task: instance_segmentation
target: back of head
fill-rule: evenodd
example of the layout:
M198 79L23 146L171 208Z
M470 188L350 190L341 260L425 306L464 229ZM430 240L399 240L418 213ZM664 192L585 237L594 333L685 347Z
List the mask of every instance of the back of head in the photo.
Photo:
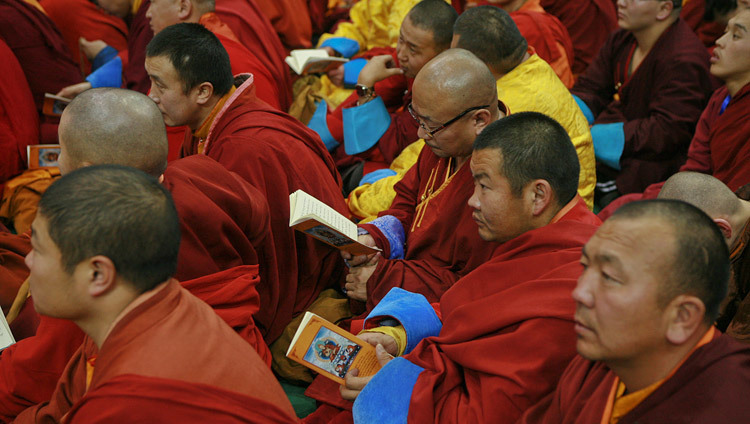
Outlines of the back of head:
M455 9L443 0L422 0L411 9L407 16L410 20L412 24L421 29L432 32L437 51L447 50L450 46L453 34L453 26L458 15Z
M153 57L164 56L168 58L183 83L184 93L202 83L207 82L212 84L214 94L221 96L229 92L233 84L233 76L228 55L222 44L214 34L203 26L196 23L181 23L167 27L156 35L147 46L146 57Z
M490 6L481 6L467 10L458 17L453 28L454 38L458 36L458 42L453 46L468 50L472 52L489 66L496 73L505 74L521 63L528 47L526 39L522 36L515 23L508 13L498 7Z
M729 19L727 18L737 7L737 0L706 0L705 5L705 10L703 19L708 22L724 22Z
M47 220L50 237L62 254L62 266L70 274L80 262L97 255L106 256L113 262L118 275L131 284L140 292L148 291L173 275L176 268L181 233L177 213L170 194L156 179L136 169L118 165L99 165L78 169L52 184L42 196L38 208L38 214Z
M118 164L137 168L153 176L159 176L167 166L168 144L164 122L161 113L155 103L145 95L135 91L116 88L98 88L85 91L74 99L65 109L59 129L61 143L64 147L63 168L64 172L79 168L85 163L94 165L103 164Z
M693 172L680 172L667 179L657 198L681 200L696 206L712 218L723 216L731 216L740 209L740 201L737 197L724 183L710 175Z
M514 192L519 195L529 182L538 179L547 181L556 195L558 206L562 207L573 199L577 192L580 167L576 151L565 129L556 120L537 112L523 112L512 114L489 125L474 141L474 150L491 149L499 149L502 156L502 168L499 173L505 176Z
M670 264L664 264L665 285L658 288L658 302L663 308L676 297L683 294L693 295L702 301L706 310L704 320L705 325L711 325L718 315L720 305L726 295L730 269L728 249L721 233L710 217L694 206L682 201L661 199L628 203L619 209L607 220L656 220L661 225L673 230L675 251L671 256L674 261Z

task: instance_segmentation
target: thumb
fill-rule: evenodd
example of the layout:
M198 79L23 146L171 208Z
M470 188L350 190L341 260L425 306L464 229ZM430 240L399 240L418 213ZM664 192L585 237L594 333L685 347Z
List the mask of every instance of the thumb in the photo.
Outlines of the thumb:
M381 366L383 366L393 359L393 356L388 353L385 349L382 344L378 343L376 346L376 355Z

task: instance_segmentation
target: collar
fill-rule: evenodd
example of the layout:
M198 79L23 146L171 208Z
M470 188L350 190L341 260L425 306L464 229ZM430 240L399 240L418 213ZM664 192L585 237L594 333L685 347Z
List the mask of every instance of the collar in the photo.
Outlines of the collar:
M199 128L193 135L193 138L198 138L198 152L199 154L203 153L205 141L210 132L210 129L220 110L221 111L228 100L235 92L236 88L232 86L229 92L224 95L221 98L214 107L208 117L207 117Z

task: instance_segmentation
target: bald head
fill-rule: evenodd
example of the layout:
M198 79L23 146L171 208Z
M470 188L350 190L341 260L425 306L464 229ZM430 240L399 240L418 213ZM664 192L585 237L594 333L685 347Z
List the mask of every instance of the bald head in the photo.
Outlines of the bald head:
M508 13L498 7L490 6L481 6L467 10L457 18L453 29L454 35L453 47L469 50L482 60L497 74L506 74L523 61L528 45L527 41L521 34L515 23Z
M116 88L99 88L85 91L74 99L66 108L60 121L59 136L62 152L60 160L62 172L66 173L87 165L114 164L129 166L139 169L153 176L160 176L166 167L168 148L165 126L161 113L155 103L148 97L138 92Z
M712 218L733 216L740 208L742 203L733 192L721 181L707 174L692 172L680 172L667 179L657 198L681 200L696 206Z

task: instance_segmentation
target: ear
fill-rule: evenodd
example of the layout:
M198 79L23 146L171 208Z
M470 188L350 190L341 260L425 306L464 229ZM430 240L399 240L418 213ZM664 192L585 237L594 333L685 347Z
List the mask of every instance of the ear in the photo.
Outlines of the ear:
M545 180L541 179L537 179L528 184L525 190L529 200L532 205L532 212L534 217L537 217L543 214L548 208L554 197L552 189L549 183Z
M492 121L492 117L488 109L480 109L473 114L472 120L475 130L475 135L479 135Z
M180 21L186 21L191 15L193 11L193 5L191 0L177 0L178 4L178 17Z
M111 259L102 255L98 255L88 259L88 294L92 297L99 297L111 291L116 286L116 269Z
M731 240L733 232L731 225L726 219L720 218L715 218L714 221L719 228L723 235L727 240Z
M700 329L704 327L703 322L706 309L702 301L698 298L691 295L684 294L678 296L670 302L665 311L666 325L666 332L665 336L670 343L674 345L681 345L689 341L695 334Z
M193 90L197 90L197 96L196 101L199 105L203 105L207 104L213 95L213 85L209 82L204 82L193 88Z
M670 17L674 9L674 5L673 5L672 1L661 1L659 5L658 14L657 12L656 18L659 22L665 20Z

